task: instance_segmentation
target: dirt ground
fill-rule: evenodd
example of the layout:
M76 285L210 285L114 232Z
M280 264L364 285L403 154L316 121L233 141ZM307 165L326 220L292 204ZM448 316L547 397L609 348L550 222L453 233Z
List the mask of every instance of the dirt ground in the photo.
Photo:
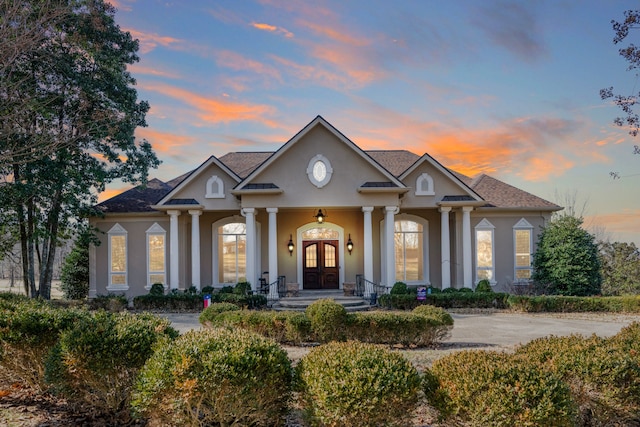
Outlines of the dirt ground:
M454 321L454 327L450 337L436 348L420 349L398 349L401 353L419 369L430 366L433 361L446 354L465 349L481 349L501 351L510 351L520 344L526 343L536 338L552 335L561 336L576 334L587 336L593 334L604 337L614 335L623 327L635 321L640 321L640 315L625 315L582 313L560 314L529 314L484 310L466 311L451 311ZM108 426L108 421L87 413L77 413L62 400L37 396L27 391L14 386L9 386L4 388L0 387L0 426L16 427ZM163 315L171 320L175 328L182 332L202 328L198 322L198 313L169 313ZM424 405L418 408L413 418L413 427L435 426L434 415L428 406ZM294 363L310 351L310 347L288 347L284 347ZM305 427L294 411L286 420L286 427Z

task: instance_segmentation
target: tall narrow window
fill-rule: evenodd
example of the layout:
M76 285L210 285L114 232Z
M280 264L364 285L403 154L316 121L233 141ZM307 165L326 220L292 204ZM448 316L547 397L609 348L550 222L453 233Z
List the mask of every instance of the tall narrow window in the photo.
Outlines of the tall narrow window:
M127 231L117 223L108 231L109 281L107 288L108 291L128 290L127 263Z
M243 223L230 223L225 225L218 227L218 260L219 266L218 270L219 278L218 276L219 283L223 283L230 284L239 282L241 278L246 278L246 225Z
M532 230L533 228L531 224L523 218L514 227L514 250L515 260L514 264L515 268L514 274L515 282L527 282L530 280L532 272Z
M495 268L494 227L488 220L484 219L475 227L476 272L476 283L481 280L485 279L490 281L493 284L495 284Z
M156 283L160 283L166 286L166 231L156 223L147 230L147 286L150 290L151 286Z
M397 220L395 224L394 238L395 242L395 259L396 281L402 281L406 283L422 281L424 277L424 243L424 236L423 225L417 222L408 220Z

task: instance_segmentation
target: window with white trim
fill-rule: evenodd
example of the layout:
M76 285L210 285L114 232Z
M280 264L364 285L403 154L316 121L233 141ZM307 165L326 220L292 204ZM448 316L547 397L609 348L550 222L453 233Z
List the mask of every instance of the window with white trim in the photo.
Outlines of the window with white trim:
M109 279L107 287L107 291L129 290L128 281L127 245L127 232L120 224L115 224L108 232L108 253Z
M495 227L486 219L482 219L475 228L475 233L476 277L475 282L477 283L481 280L485 279L490 281L492 284L496 284L495 275L495 260L494 233Z
M246 223L233 222L218 227L217 233L218 237L218 282L226 284L234 284L239 282L241 278L246 278Z
M532 236L533 226L523 218L513 227L514 243L514 280L516 283L521 282L527 282L531 279L532 271Z
M427 173L423 173L417 178L416 182L416 186L415 195L418 196L430 196L435 195L433 178Z
M153 284L160 283L167 287L166 276L166 231L156 223L146 231L147 239L147 288L150 289Z
M224 184L221 178L215 175L214 175L207 180L206 189L206 193L205 198L224 198Z
M407 283L420 281L424 277L423 270L423 249L424 245L423 234L423 226L415 221L405 220L397 220L395 224L394 236L395 246L396 281L401 281Z

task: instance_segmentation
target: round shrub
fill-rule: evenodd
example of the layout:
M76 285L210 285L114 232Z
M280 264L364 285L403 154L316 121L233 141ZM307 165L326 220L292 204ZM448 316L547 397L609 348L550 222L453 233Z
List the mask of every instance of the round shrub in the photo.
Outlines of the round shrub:
M316 339L320 342L328 342L334 340L344 340L344 328L347 321L347 312L345 308L331 299L320 299L311 304L306 308L305 312L311 323L312 331Z
M237 283L232 292L238 295L248 295L252 290L251 284L246 281L241 282Z
M214 303L209 306L203 310L199 317L199 321L201 324L205 324L208 322L212 322L215 317L219 314L224 312L233 311L237 311L242 310L237 305L232 303L226 302L221 302L219 303Z
M408 288L406 283L399 281L395 282L390 291L391 296L392 295L396 295L407 294L409 293Z
M61 281L60 288L65 299L76 300L86 299L89 292L89 280L90 276L89 267L89 247L87 243L84 239L80 239L76 244L73 249L66 257L63 264L60 277Z
M571 396L571 392L560 376L543 370L536 366L504 353L484 351L463 351L448 355L435 361L432 366L431 371L439 381L439 387L435 387L433 381L425 382L425 392L431 404L438 409L445 418L456 417L467 425L482 426L540 426L544 425L563 426L575 426L576 406Z
M431 305L426 304L415 307L412 311L413 314L422 316L436 320L443 325L447 325L452 326L454 322L452 317L447 311L440 307L438 307Z
M213 286L206 286L201 289L201 294L212 294L214 291L215 290Z
M491 286L490 281L486 279L481 279L478 283L476 287L475 292L493 292L493 290Z
M457 293L458 291L458 289L450 287L449 287L442 290L442 293Z
M341 426L349 427L385 425L390 426L405 426L417 404L421 381L420 376L412 364L399 354L378 346L350 341L348 342L334 342L315 348L300 361L296 368L296 384L307 419L314 425Z
M154 283L151 287L149 293L151 295L157 296L161 296L165 294L164 293L165 289L163 284L161 283Z
M82 317L70 327L61 333L58 344L47 360L46 369L46 378L56 391L73 401L89 405L98 412L111 415L115 418L128 417L129 401L131 390L138 372L153 352L154 345L161 340L169 340L178 336L177 331L172 328L168 320L146 313L141 314L113 313L99 311L90 316Z
M236 425L269 426L280 424L282 416L286 411L291 391L292 369L286 352L274 342L247 331L221 328L201 331L191 331L181 336L175 341L159 347L140 373L133 396L132 405L137 415L149 418L152 424L188 426L215 425L225 426Z

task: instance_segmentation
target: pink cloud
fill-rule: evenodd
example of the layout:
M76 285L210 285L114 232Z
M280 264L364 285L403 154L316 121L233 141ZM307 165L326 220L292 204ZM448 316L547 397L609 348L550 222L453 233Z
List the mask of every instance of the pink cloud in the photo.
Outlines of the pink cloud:
M159 45L165 47L171 47L171 46L182 42L181 40L173 37L159 35L155 33L149 33L133 29L124 29L131 34L134 39L138 39L140 43L140 52L143 54L148 53L152 51Z
M264 23L258 23L253 22L250 25L255 28L264 31L281 34L287 38L293 38L294 34L284 28Z

